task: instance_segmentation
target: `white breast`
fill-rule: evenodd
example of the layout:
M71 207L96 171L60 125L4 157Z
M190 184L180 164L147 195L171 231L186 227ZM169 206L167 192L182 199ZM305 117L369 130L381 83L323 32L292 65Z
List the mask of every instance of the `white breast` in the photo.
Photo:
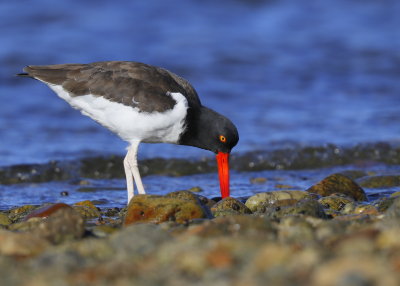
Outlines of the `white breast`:
M59 85L55 85L47 84L60 97L66 101L73 107L81 111L83 114L88 116L117 134L124 140L130 142L139 141L153 143L161 142L170 143L177 143L180 135L184 129L184 120L187 113L188 103L185 97L180 93L169 93L176 102L173 109L163 112L154 112L150 113L140 112L138 108L128 106L118 103L110 101L100 96L95 96L91 94L73 97Z

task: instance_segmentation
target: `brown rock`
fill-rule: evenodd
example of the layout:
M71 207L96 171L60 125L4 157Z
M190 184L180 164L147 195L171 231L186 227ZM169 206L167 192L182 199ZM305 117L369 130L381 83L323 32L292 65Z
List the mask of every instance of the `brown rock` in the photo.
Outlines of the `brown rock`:
M57 211L62 208L71 208L70 206L64 203L55 203L57 204L53 204L39 208L29 213L25 218L25 220L27 220L34 217L38 217L45 218L49 216Z
M177 191L171 192L165 195L165 197L170 198L175 198L189 201L198 202L198 196L192 192L191 192L187 190L182 190L184 191Z
M134 223L143 222L160 223L166 221L175 221L179 223L183 223L196 218L210 218L212 217L207 210L191 192L185 192L195 197L183 195L179 195L175 197L172 196L141 195L136 196L130 201L126 215L124 224L127 225Z
M94 218L102 216L99 210L91 201L87 200L86 200L74 204L73 208L85 218Z
M230 197L226 197L228 198L223 199L215 204L211 209L212 214L216 217L219 216L229 215L242 214L250 214L252 213L250 209L244 204L238 200L234 198Z
M318 201L326 208L336 211L341 211L346 205L351 203L355 201L351 198L346 196L335 194L324 197L320 198Z
M74 210L70 207L68 208L64 207L59 209L54 213L47 218L42 220L39 224L36 229L32 230L35 235L39 237L44 238L49 241L55 244L58 244L68 240L77 239L83 237L85 231L84 220L81 215Z
M5 226L10 225L12 223L8 216L6 214L2 213L0 213L0 225Z
M372 176L363 178L359 180L358 181L359 185L365 188L389 188L393 187L400 186L400 176L398 175L375 175L377 176Z
M42 238L33 235L29 233L17 233L9 231L0 230L0 252L2 255L6 255L22 257L28 257L35 256L43 252L49 245L48 241Z
M315 185L306 190L308 191L306 192L315 193L322 196L328 196L337 193L343 194L348 196L358 201L367 201L367 196L363 189L352 180L345 176L341 174L334 174L327 177Z

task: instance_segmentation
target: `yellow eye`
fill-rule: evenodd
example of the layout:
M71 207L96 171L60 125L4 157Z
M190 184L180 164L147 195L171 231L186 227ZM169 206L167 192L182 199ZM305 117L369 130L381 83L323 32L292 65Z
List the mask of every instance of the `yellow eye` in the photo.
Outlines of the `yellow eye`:
M224 143L226 142L226 137L222 135L220 135L219 138L220 141Z

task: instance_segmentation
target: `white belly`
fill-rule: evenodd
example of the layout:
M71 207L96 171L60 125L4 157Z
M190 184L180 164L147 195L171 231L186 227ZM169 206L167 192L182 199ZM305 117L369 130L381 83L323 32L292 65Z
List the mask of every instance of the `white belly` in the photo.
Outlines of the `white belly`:
M95 96L91 94L80 96L71 97L68 92L63 89L62 86L49 84L49 87L72 106L91 118L120 136L124 141L133 142L137 141L153 143L161 142L170 143L177 143L180 135L184 129L184 122L187 112L188 104L186 98L180 93L169 93L176 102L174 108L165 112L155 112L151 113L139 112L138 108L128 106L107 100L100 96Z

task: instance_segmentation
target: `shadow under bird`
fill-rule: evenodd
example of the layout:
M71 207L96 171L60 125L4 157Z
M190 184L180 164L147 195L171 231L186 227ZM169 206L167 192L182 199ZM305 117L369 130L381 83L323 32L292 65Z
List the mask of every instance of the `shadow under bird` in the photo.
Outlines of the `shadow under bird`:
M220 184L221 196L226 197L230 196L229 183L229 154L239 139L237 128L229 119L202 105L196 91L187 80L165 69L137 62L121 61L107 61L87 64L66 64L39 66L28 66L24 68L24 73L18 75L36 79L46 84L60 97L66 101L72 106L102 125L108 128L130 144L123 162L127 182L128 202L134 195L134 182L140 195L145 193L138 167L137 160L138 147L141 142L150 143L168 143L192 146L212 151L216 154Z

